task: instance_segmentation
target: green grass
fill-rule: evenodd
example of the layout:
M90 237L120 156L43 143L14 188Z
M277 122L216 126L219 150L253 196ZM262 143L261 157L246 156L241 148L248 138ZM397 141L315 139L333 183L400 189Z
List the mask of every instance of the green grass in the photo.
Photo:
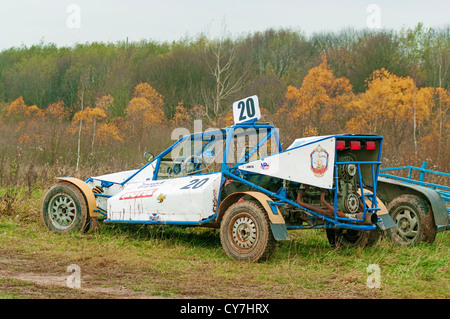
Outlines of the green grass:
M100 288L107 288L116 291L125 290L153 297L186 298L435 298L448 299L450 295L450 273L449 269L450 253L450 232L438 234L433 244L423 244L413 247L397 247L386 239L370 247L335 249L328 244L324 231L318 230L290 231L291 241L279 242L272 258L265 262L258 263L236 262L227 257L221 248L218 230L167 226L100 224L100 228L84 234L57 235L46 231L38 214L40 200L38 192L28 198L28 203L21 203L26 207L34 207L29 211L0 216L0 298L25 298L34 297L38 291L42 298L77 296L81 298L107 298L113 296L106 293L96 294L91 291ZM66 269L69 264L78 264L81 270L82 286L91 290L71 290L48 286L44 289L32 289L22 286L9 274L34 273L43 276L68 276ZM381 288L368 288L366 283L369 275L366 268L371 264L377 264L380 268Z

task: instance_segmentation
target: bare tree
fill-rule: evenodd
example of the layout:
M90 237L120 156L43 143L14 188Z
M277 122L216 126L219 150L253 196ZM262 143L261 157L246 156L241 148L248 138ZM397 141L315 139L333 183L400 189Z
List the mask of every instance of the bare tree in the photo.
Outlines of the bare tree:
M215 81L214 86L214 90L208 93L204 87L202 87L202 97L205 102L206 114L211 120L211 116L218 117L222 112L222 102L233 94L237 92L242 88L245 78L245 74L240 75L236 74L235 66L236 52L234 43L230 39L226 37L226 29L223 23L221 34L219 38L210 42L205 48L205 58L209 69Z

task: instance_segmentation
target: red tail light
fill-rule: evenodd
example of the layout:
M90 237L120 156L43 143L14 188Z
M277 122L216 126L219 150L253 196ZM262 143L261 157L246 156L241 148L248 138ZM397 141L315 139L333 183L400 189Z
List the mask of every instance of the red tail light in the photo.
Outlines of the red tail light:
M366 141L365 144L365 149L368 150L375 150L376 148L376 146L375 141Z
M336 149L339 150L344 150L345 148L345 141L343 140L337 140L336 143Z
M350 141L350 150L360 150L361 148L361 142L359 141Z

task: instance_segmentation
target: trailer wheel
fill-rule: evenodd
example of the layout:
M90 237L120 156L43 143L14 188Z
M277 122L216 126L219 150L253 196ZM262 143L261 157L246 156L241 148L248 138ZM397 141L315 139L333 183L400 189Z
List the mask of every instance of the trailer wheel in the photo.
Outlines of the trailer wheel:
M397 226L388 230L388 235L394 243L401 245L408 246L415 245L421 242L426 242L430 243L434 241L436 234L436 227L431 209L428 203L423 199L414 195L401 195L394 199L388 206L389 213Z
M50 188L43 199L42 210L42 217L44 224L48 230L58 233L68 233L75 231L87 232L90 226L87 206L84 197L78 188L69 183L60 182Z
M237 202L229 207L225 213L221 223L220 232L220 237L222 246L226 254L233 259L238 260L245 260L255 262L268 259L273 251L276 243L270 228L270 223L267 214L262 206L258 203L247 200Z

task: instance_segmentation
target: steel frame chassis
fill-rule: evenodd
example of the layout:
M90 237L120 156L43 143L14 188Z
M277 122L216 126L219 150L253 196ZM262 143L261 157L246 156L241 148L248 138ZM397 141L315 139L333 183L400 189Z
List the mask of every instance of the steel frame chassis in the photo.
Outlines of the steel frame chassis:
M232 179L250 187L271 197L278 200L274 202L269 202L271 207L285 205L291 205L305 212L310 215L311 225L292 225L286 224L287 229L337 228L345 228L359 230L372 230L377 227L374 225L362 225L356 223L364 221L367 212L375 212L379 210L376 206L376 193L379 170L383 137L379 136L370 136L371 139L380 141L378 152L378 157L376 161L365 161L337 162L337 156L335 156L334 171L334 185L331 190L334 196L334 217L323 215L302 206L288 197L284 186L276 193L270 191L239 176L239 172L247 176L251 173L239 171L238 166L243 163L243 159L239 160L238 163L230 167L226 162L227 156L229 152L231 140L236 129L243 128L268 129L268 133L250 152L249 157L255 152L274 134L278 142L279 153L286 152L282 148L278 133L274 126L267 124L248 123L244 124L238 124L219 130L202 132L184 136L167 149L158 155L153 161L148 163L131 175L121 183L100 180L105 188L117 183L122 187L149 165L155 164L152 180L156 180L161 160L166 155L175 147L186 139L221 134L226 138L225 148L221 168L222 178L221 187L225 181L225 177ZM344 165L347 164L355 164L358 168L358 176L361 195L361 199L364 205L364 212L362 219L354 219L339 217L337 215L337 209L338 165ZM182 222L172 221L168 222L158 221L112 221L105 218L104 222L117 223L164 224L195 226L213 224L217 222L218 213L217 212L199 222ZM373 185L366 185L366 187L372 189L372 193L365 193L360 169L362 165L370 165L371 169ZM348 139L357 139L366 138L369 136L349 135L335 135L336 137ZM94 193L95 197L111 197L111 195L106 195ZM367 196L372 204L370 208L367 208L366 201ZM106 212L100 210L95 210L103 215L107 217ZM217 207L219 207L221 200L219 191ZM99 179L91 177L86 180L86 182ZM318 224L314 222L317 220L323 220L326 222ZM330 137L325 137L322 139L313 141L312 144ZM273 208L273 212L277 215L277 210ZM302 147L309 144L308 143L297 147ZM200 176L210 174L204 174L195 174Z

